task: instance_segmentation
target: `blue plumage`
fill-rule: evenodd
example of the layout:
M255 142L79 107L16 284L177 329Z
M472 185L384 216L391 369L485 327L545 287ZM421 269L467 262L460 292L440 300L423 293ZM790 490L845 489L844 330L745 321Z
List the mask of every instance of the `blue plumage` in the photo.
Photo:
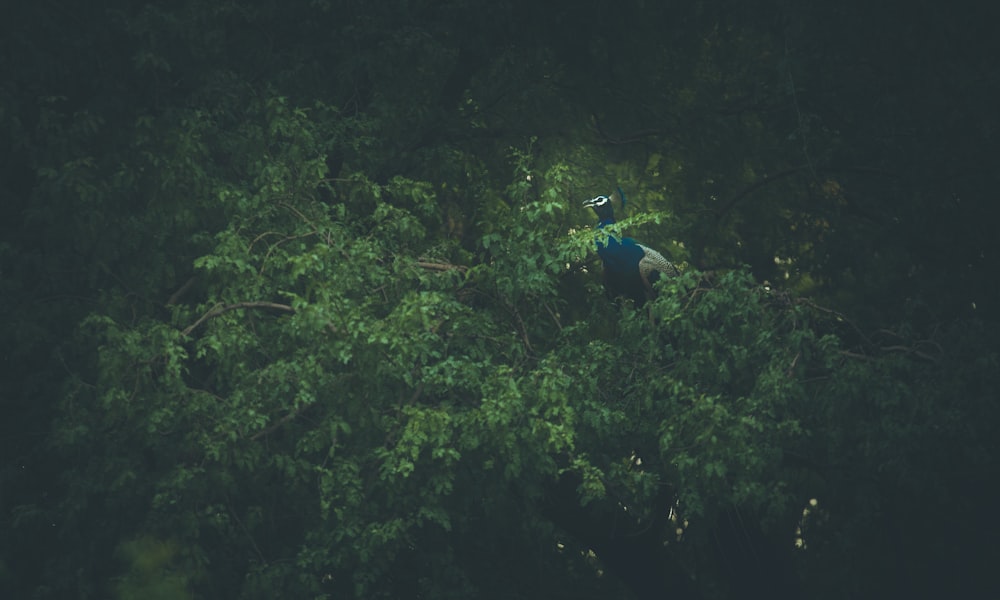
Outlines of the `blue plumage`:
M659 253L629 238L616 239L613 235L609 235L606 241L598 237L597 250L603 264L605 289L609 296L614 297L622 296L632 299L637 307L641 306L656 295L652 286L662 273L673 276L678 274L677 268ZM612 205L612 198L605 196L599 196L584 202L584 206L592 208L598 216L598 228L603 230L606 226L615 223L614 211ZM618 187L612 197L617 194L623 207L625 203L625 195Z

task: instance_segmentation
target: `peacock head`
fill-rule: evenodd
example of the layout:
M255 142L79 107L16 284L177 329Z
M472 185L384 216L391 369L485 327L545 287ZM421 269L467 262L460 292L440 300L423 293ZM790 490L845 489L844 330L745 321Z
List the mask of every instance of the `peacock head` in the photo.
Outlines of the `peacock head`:
M625 198L621 188L617 188L610 196L599 195L583 203L584 206L592 208L598 216L601 223L614 222L614 212L613 203L618 202L622 208L625 203Z

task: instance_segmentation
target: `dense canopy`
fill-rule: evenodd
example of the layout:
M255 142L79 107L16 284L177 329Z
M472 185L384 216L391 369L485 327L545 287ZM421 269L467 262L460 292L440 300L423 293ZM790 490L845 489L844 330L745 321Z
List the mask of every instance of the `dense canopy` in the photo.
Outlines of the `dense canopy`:
M7 598L781 598L988 597L997 595L998 530L992 485L999 468L1000 378L997 206L1000 63L993 48L998 9L924 2L530 2L526 0L111 2L23 2L7 8L0 26L0 398L0 596ZM620 186L629 196L616 230L658 250L682 271L657 283L657 297L639 310L602 292L594 214L580 203Z

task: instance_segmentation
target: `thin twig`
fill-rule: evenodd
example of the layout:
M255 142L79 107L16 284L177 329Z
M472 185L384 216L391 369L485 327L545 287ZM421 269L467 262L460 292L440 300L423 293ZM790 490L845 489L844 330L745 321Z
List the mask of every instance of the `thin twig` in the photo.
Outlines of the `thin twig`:
M875 345L869 337L851 320L841 313L835 310L821 306L808 299L801 298L796 301L796 303L805 305L822 312L833 315L840 320L848 324L864 341L869 347L875 347Z
M665 130L651 128L635 131L623 137L615 138L608 134L601 124L600 120L596 114L592 114L593 121L596 129L601 138L608 144L617 145L634 143L648 137L655 137L667 135L669 132Z
M800 165L783 170L771 175L766 175L752 184L746 187L735 196L730 199L726 203L719 211L717 215L717 221L721 222L725 217L742 199L758 189L773 182L798 173L805 170L810 170L810 165Z
M256 433L250 437L250 441L255 441L260 438L268 435L284 424L293 419L312 406L312 404L306 404L288 413L266 428Z
M314 225L312 221L296 208L290 204L284 201L282 201L278 204L292 212L297 216L304 222L314 229L315 232L318 228Z
M792 167L764 177L747 186L724 204L716 213L716 222L721 222L734 207L747 196L757 190L771 183L803 171L811 171L815 177L822 173L835 173L842 172L867 174L890 178L900 178L901 176L894 172L881 169L861 166L827 167L817 169L811 163ZM865 217L880 222L881 220L859 211Z
M542 304L553 320L560 332L563 331L563 327L561 323L557 314L553 311L548 302L543 302Z
M235 510L231 505L227 506L230 512L230 514L247 537L262 564L266 566L268 562L254 538L249 530L240 519Z
M786 371L786 377L790 377L794 374L794 370L799 359L801 355L801 351L795 355L790 366Z
M302 234L287 236L280 240L269 246L267 251L261 261L261 265L258 274L262 276L266 264L272 254L281 244L298 239L309 237L314 235L318 235L318 230L313 230Z
M507 303L508 312L515 318L520 333L526 349L530 355L534 353L528 334L526 326L517 308L512 303Z
M250 243L247 250L248 253L252 252L253 248L259 241L268 236L274 235L279 236L284 235L280 232L276 231L265 231L256 236Z

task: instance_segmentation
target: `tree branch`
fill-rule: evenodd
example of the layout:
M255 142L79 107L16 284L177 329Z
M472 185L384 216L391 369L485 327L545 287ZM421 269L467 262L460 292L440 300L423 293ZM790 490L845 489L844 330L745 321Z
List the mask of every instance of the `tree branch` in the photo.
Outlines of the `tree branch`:
M292 313L296 312L294 308L288 305L265 301L247 301L226 305L218 306L210 310L203 315L196 321L182 331L182 335L189 336L196 329L206 321L221 315L232 310L247 308L261 308L277 310Z
M598 133L605 143L613 145L620 145L638 142L645 138L663 136L668 134L669 132L665 130L651 128L634 131L622 137L613 137L606 132L596 114L591 114L593 122Z
M903 345L890 345L888 346L881 346L879 349L884 352L900 352L917 357L935 363L939 362L937 358L927 353L916 349L916 348Z
M176 291L169 298L166 303L166 306L171 306L176 304L179 300L194 284L197 280L197 276L192 276Z
M724 217L744 198L753 192L773 182L790 176L798 173L802 171L810 169L809 165L801 165L784 170L771 175L767 175L750 185L746 187L735 196L730 199L726 203L720 210L717 217L717 222L721 222Z
M440 271L442 272L452 270L457 270L463 272L467 271L468 267L461 265L456 265L449 263L422 261L418 260L415 264L419 267L427 270Z
M255 441L272 433L284 424L298 416L312 406L312 404L308 404L302 406L297 409L291 411L283 416L266 428L254 434L250 437L250 441Z
M843 314L835 310L821 306L810 300L805 298L801 298L794 301L798 304L804 305L824 313L832 315L837 319L845 323L851 327L863 341L867 346L873 348L877 347L875 343L863 332L859 326L849 319Z
M901 178L899 174L884 169L869 167L829 167L817 169L808 164L787 168L772 175L767 175L746 187L725 203L717 214L717 222L721 222L734 207L748 195L765 186L776 181L796 174L803 171L808 171L816 173L834 173L838 172L859 173L891 178ZM860 211L862 215L876 222L882 221Z

